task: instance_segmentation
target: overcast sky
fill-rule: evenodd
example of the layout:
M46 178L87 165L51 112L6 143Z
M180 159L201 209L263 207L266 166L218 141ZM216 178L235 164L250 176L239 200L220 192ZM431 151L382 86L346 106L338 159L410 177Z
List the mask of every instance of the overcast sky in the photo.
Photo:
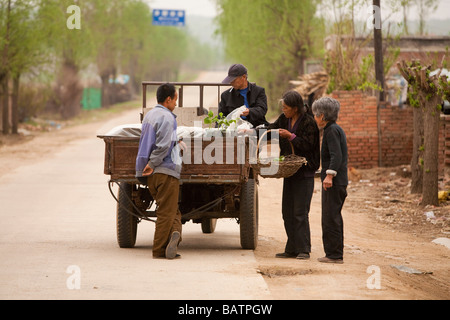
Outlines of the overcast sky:
M186 10L186 15L198 15L214 17L217 13L215 0L144 0L149 3L152 9L182 9ZM440 0L438 9L427 17L429 19L446 19L450 18L450 0ZM389 20L401 21L403 16L401 10L391 15L390 16ZM409 20L418 20L417 11L415 7L411 7L409 14ZM388 14L387 10L384 9L383 0L381 0L382 6L382 17L385 18ZM362 18L363 18L367 15L365 10L363 7ZM371 6L372 2L371 0L367 0L368 6ZM360 20L366 20L365 18Z
M446 19L450 18L450 0L439 0L438 2L438 6L437 10L428 15L427 19ZM419 19L417 7L413 6L409 9L409 15L408 19L411 20L417 20ZM403 18L403 13L401 9L400 11L392 13L390 20L391 19L401 21ZM382 16L384 17L385 16L382 12ZM368 2L372 3L372 1L368 1ZM383 3L383 0L380 1ZM382 4L382 8L383 10L383 6Z

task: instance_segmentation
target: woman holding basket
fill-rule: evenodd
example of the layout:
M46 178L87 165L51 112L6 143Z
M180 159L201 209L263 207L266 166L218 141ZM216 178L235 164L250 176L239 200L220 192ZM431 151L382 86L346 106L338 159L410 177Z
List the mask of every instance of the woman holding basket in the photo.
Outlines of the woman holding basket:
M285 93L281 99L282 109L283 112L276 121L268 126L268 129L279 129L280 143L280 152L282 156L288 155L292 153L291 143L296 155L306 158L307 164L299 168L297 172L283 181L282 209L282 215L287 236L287 241L284 252L275 254L277 258L286 258L309 259L311 248L309 218L310 205L314 189L314 175L320 164L320 139L318 127L311 113L305 105L301 96L298 92L292 90Z

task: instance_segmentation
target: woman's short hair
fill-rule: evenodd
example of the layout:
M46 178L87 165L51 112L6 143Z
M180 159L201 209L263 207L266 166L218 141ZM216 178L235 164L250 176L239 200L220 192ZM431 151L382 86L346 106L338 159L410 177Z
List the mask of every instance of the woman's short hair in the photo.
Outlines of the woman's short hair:
M314 102L312 106L312 111L315 116L325 115L324 116L323 120L328 121L337 121L340 109L340 105L339 101L330 97L322 97Z

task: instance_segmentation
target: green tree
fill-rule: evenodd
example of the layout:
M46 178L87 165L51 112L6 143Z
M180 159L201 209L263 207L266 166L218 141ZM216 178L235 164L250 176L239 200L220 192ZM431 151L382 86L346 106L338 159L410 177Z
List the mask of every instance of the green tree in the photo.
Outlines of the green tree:
M0 50L3 54L2 75L2 81L4 108L5 115L3 118L3 133L9 133L9 96L11 96L12 126L10 131L14 134L18 133L19 111L18 105L21 76L38 66L48 62L48 50L45 45L44 26L35 16L35 7L38 1L15 0L17 1L2 1L0 8L0 15L5 18L0 20ZM12 93L9 92L12 81Z
M129 5L130 0L92 0L90 3L90 9L86 14L86 20L87 28L91 31L94 48L94 54L95 60L102 83L102 106L108 106L114 103L114 83L110 83L110 79L115 79L120 65L120 57L123 51L124 46L128 44L123 37L128 36L127 21L123 16L125 8Z
M323 21L316 17L317 1L313 0L298 1L294 0L285 0L281 1L265 0L254 1L248 0L219 0L218 2L221 12L218 18L219 30L225 40L227 53L230 58L247 66L250 80L255 81L266 88L270 102L274 104L289 85L289 81L296 78L304 72L304 62L307 58L320 56L323 45Z
M51 54L54 62L55 76L54 94L50 102L51 107L50 111L56 112L66 119L77 115L81 109L81 101L83 89L80 80L79 71L88 65L91 59L93 48L90 29L85 26L85 14L90 9L87 1L78 1L77 4L81 10L81 29L69 29L67 26L67 20L71 14L67 12L67 8L73 4L74 0L40 0L39 9L37 18L45 27L43 31L46 41L46 45L52 50Z
M115 84L110 82L110 79L114 79L119 72L129 74L131 78L132 87L134 92L138 91L142 80L151 78L161 80L173 81L177 80L178 72L182 62L186 57L187 36L181 29L173 27L156 27L151 25L151 11L147 4L139 0L91 0L92 8L86 19L87 26L91 31L95 49L96 62L102 82L102 96L103 105L107 106L115 102Z
M9 49L11 37L11 26L12 22L11 7L11 0L6 1L1 1L1 13L2 19L0 20L1 24L1 34L0 41L2 62L0 68L0 87L2 91L1 101L3 105L2 108L2 130L3 134L9 134L9 89L8 85L10 73L9 54Z
M122 23L126 25L122 30L123 52L120 56L119 60L121 72L125 73L130 75L130 82L133 95L141 91L141 83L147 75L150 63L152 59L150 50L152 46L151 37L154 32L153 27L150 22L152 18L151 13L147 4L141 1L131 1L124 9L122 19Z
M175 27L154 27L154 32L152 33L148 44L151 46L150 51L150 58L152 59L150 69L152 74L151 74L149 79L156 79L164 81L173 81L177 79L179 75L179 70L183 61L187 56L187 36L185 32Z
M110 78L115 78L117 73L125 73L130 75L135 93L139 91L141 80L160 80L175 81L182 63L188 55L188 36L183 29L170 27L156 27L151 25L151 11L145 0L0 0L0 104L2 111L3 133L9 134L9 101L12 96L13 124L13 132L17 132L17 107L20 93L19 86L24 77L29 84L32 77L37 82L53 82L53 92L47 112L58 114L65 118L69 118L77 114L81 109L81 100L83 89L80 79L80 71L89 66L96 65L103 84L105 104L114 103L114 83L110 83ZM80 9L81 28L71 29L68 23L74 13L68 10L74 4ZM31 84L23 98L31 99L31 92L36 92L37 84ZM22 100L20 105L27 105Z
M328 50L325 55L325 61L324 66L330 78L328 89L328 93L337 90L362 90L373 93L375 91L383 90L380 82L385 82L376 80L375 64L376 56L373 54L367 54L367 48L370 42L374 40L374 29L368 29L360 30L357 26L354 12L366 9L368 3L360 0L325 0L321 3L328 12L333 12L333 16L327 24L327 33L332 34L329 38ZM382 53L383 61L382 78L388 72L396 60L400 53L400 49L389 45L393 38L389 33L389 28L381 28L384 32L383 37ZM400 8L395 6L396 0L392 0L387 2L393 8Z

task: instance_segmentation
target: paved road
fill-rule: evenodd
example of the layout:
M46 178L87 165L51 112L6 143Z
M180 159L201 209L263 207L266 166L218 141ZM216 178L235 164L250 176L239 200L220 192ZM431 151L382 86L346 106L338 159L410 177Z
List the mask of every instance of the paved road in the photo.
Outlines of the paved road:
M132 249L120 249L117 244L115 231L115 202L109 193L107 186L108 176L103 175L104 142L96 137L117 125L138 122L138 110L128 112L93 129L92 125L81 126L66 132L68 144L53 153L42 155L35 163L23 166L0 178L0 299L270 299L270 293L264 280L257 272L257 265L253 252L240 248L238 223L230 219L219 220L214 234L203 234L199 225L190 222L184 225L183 241L179 251L182 255L182 259L170 260L153 260L151 254L154 226L150 221L139 224L136 247ZM70 132L77 132L79 137L74 137ZM213 78L209 81L220 80Z

